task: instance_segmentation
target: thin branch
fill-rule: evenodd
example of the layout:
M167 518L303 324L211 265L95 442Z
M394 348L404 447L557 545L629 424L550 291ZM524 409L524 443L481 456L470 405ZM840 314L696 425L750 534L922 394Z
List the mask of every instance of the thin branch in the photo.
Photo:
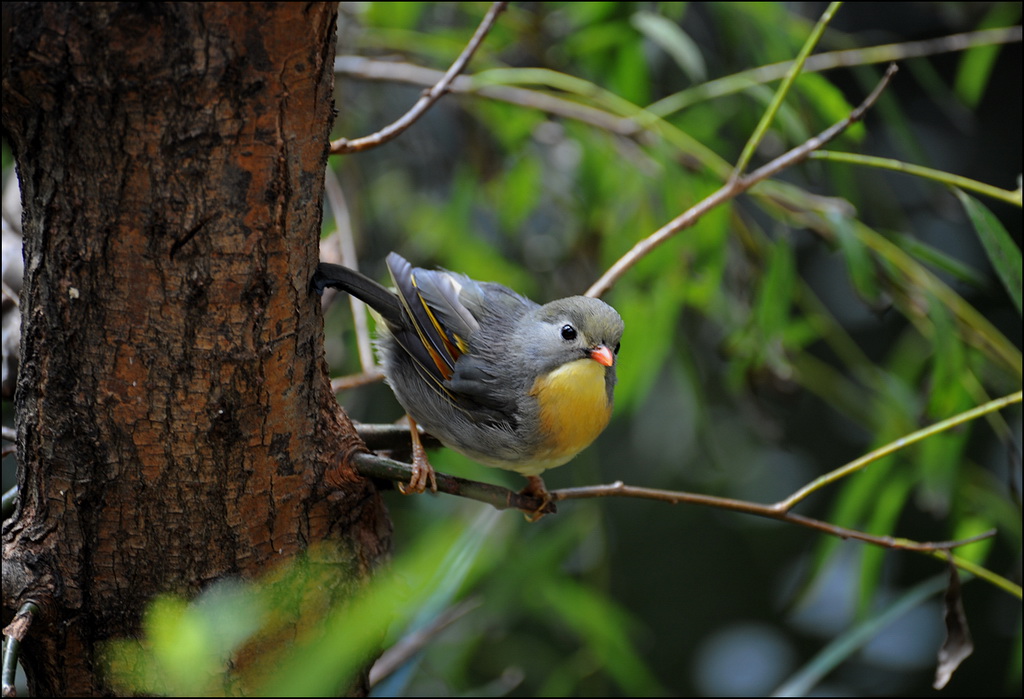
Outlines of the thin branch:
M760 182L808 158L811 152L823 146L862 118L865 112L872 107L897 70L896 66L892 63L876 87L859 106L844 119L804 143L773 160L752 173L730 179L719 189L635 245L603 274L586 292L586 296L599 297L605 293L637 262L673 236L697 223L704 214L725 202L731 200Z
M333 214L336 230L323 244L333 239L337 243L338 262L351 269L358 270L358 261L355 249L353 230L348 206L340 183L332 168L328 167L325 172L325 193ZM361 367L366 374L380 373L375 362L367 318L366 304L350 294L349 298ZM327 304L327 296L323 302ZM336 261L331 259L325 261Z
M1017 392L988 402L982 405L926 427L872 451L855 460L816 479L787 498L771 506L781 512L787 512L811 494L822 488L866 467L873 462L935 434L944 431L1005 407L1022 401L1022 390Z
M553 501L545 503L542 498L530 495L525 495L500 486L455 477L441 473L436 473L437 483L437 492L468 498L489 504L499 510L510 509L518 509L529 514L548 514L557 512ZM359 473L365 476L400 482L408 482L412 474L412 467L408 464L365 452L360 452L353 455L352 459Z
M843 120L835 124L831 127L741 179L753 179L760 181L778 173L783 170L807 159L813 151L819 149L834 139L855 123L859 122L867 111L873 106L898 70L896 64L890 64L882 78L871 93Z
M555 501L562 500L617 496L657 500L674 504L686 503L713 507L793 523L844 539L853 539L887 548L926 552L946 550L992 537L997 533L994 529L975 537L955 541L921 542L903 538L870 534L779 509L774 505L757 503L709 495L625 485L621 480L611 484L563 489L550 492Z
M838 68L893 62L939 54L963 51L976 46L1015 43L1021 42L1021 26L1015 26L955 34L931 39L825 52L809 56L802 69L803 73L822 72ZM760 66L711 80L670 95L647 106L645 111L663 118L697 103L741 92L755 85L765 84L782 78L791 70L794 60Z
M853 539L884 548L913 551L928 554L946 551L994 536L997 531L991 530L970 538L946 541L920 542L905 538L870 534L779 509L775 504L763 504L709 495L625 485L621 480L607 485L586 486L549 491L550 501L516 492L503 487L437 473L437 491L489 504L499 510L518 509L530 516L531 521L542 515L558 512L554 503L564 500L604 497L629 497L656 500L673 504L687 503L744 513L794 524L844 539ZM360 475L399 482L408 481L412 474L411 465L362 451L351 457ZM1016 596L1021 597L1020 587L989 571L985 571L983 578ZM963 568L966 560L954 557L953 563ZM970 572L978 574L978 568L974 567Z
M4 300L10 302L16 307L18 307L20 303L18 294L4 282L0 281L0 290L2 290L2 296Z
M736 165L731 179L737 179L741 177L781 106L794 82L802 71L805 62L810 53L817 44L830 21L841 5L841 2L832 2L826 9L807 38L782 83L775 92L769 105L763 114L745 146Z
M1020 599L1022 598L1022 589L1020 585L994 573L986 568L966 558L954 554L950 551L937 550L927 554L943 562L947 562L960 569L1002 589Z
M383 379L385 375L378 369L375 370L353 375L335 378L331 380L331 390L335 393L365 385L379 381Z
M20 646L27 634L34 618L41 611L36 603L30 601L23 604L9 625L4 628L3 632L6 639L4 646L2 661L2 670L0 670L0 682L2 682L2 696L7 697L16 697L15 684L15 676Z
M811 154L810 158L855 164L891 170L934 180L952 187L957 187L999 200L1018 207L1022 208L1022 193L1020 187L1015 191L1007 190L972 179L927 167L892 159L853 153L829 151L818 151Z
M588 100L590 95L604 93L594 84L585 91L574 90L562 80L553 81L554 72L534 69L492 70L473 76L459 76L451 86L451 91L470 93L577 120L622 136L642 139L647 136L646 130L658 126L655 130L677 146L693 154L703 152L699 143L692 142L658 119L698 101L737 92L749 86L782 78L793 67L793 61L764 66L708 82L683 91L643 108L633 105L625 112L623 104L607 103L597 108L557 95L565 94ZM907 42L816 54L808 57L802 72L822 71L837 67L852 66L964 50L973 46L1020 42L1020 26L958 34L917 42ZM396 81L426 86L434 84L442 76L440 72L410 64L368 59L355 56L341 56L335 60L335 72L360 79ZM504 84L488 84L496 74L519 76L526 73L558 94ZM708 151L698 158L725 179L731 168L726 164L717 165Z
M396 423L384 424L364 423L353 421L353 426L361 439L368 449L375 452L382 451L398 452L411 455L411 439L409 431L409 424L405 419ZM439 440L428 434L421 431L420 438L424 447L435 448L442 446Z
M450 92L475 95L575 120L626 137L638 136L649 124L651 117L664 117L697 103L741 92L753 85L759 85L783 78L792 68L793 60L762 66L705 82L661 99L647 106L636 118L623 116L532 88L504 85L481 84L475 75L460 75L451 83ZM807 57L802 73L821 72L837 68L890 62L960 51L976 46L1021 42L1021 26L961 33L932 39L818 53ZM352 55L343 55L335 58L335 73L356 79L397 82L426 87L433 85L443 78L444 72L405 62L375 59Z
M429 90L425 92L413 107L403 116L385 128L371 135L353 140L339 139L331 144L331 154L342 154L363 151L390 141L412 125L417 120L439 99L448 92L452 82L464 69L494 24L497 18L507 7L508 2L494 2L464 50L452 65L442 79Z
M996 532L992 530L971 538L950 541L920 542L905 538L870 534L794 513L790 510L811 493L864 467L871 462L933 435L1023 400L1019 391L937 423L891 443L819 478L784 500L770 505L717 496L625 485L621 480L607 485L588 486L551 491L549 501L496 486L437 473L438 491L484 502L498 509L517 508L536 517L556 511L554 504L561 500L606 497L630 497L656 500L673 504L685 503L713 507L795 524L844 539L853 539L885 548L907 550L925 553L943 552L994 536ZM401 482L407 481L412 475L411 465L368 453L357 453L352 458L361 475ZM950 556L954 564L1020 597L1021 589L1013 583L966 560ZM390 440L402 438L407 430L390 426L360 425L360 434Z
M19 487L16 485L11 487L8 491L4 492L2 496L2 504L0 504L0 513L2 513L2 518L5 520L13 514L17 500L19 491Z
M534 89L508 85L494 85L482 84L473 76L459 76L450 87L450 92L475 95L579 121L622 136L634 136L644 128L632 118L617 116L604 110ZM340 56L335 59L335 73L361 79L400 82L423 86L432 85L444 75L439 71L404 62L385 61L356 56Z

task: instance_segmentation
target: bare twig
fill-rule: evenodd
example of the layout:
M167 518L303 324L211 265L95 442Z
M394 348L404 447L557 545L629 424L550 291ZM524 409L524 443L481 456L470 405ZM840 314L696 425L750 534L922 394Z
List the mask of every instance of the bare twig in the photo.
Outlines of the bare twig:
M19 306L19 298L18 294L5 283L0 280L0 292L1 290L3 299L11 303L15 306Z
M15 686L15 673L21 644L24 640L32 624L34 617L39 614L40 610L36 603L30 601L23 604L11 622L3 631L6 641L4 648L1 673L2 679L2 696L7 697L16 697Z
M607 111L538 90L510 85L481 85L474 77L462 75L456 78L450 87L450 92L475 95L579 121L622 136L632 136L638 134L644 127L632 118L618 116ZM357 56L340 56L335 59L335 72L360 79L400 82L417 85L432 85L444 75L439 71L408 63L373 59Z
M637 119L616 114L536 89L509 85L482 85L473 75L460 75L451 83L450 92L475 95L576 120L616 134L629 137L640 135L650 114L663 117L699 102L737 93L750 87L781 79L791 70L793 60L762 66L712 80L673 94L647 106ZM821 72L837 68L883 63L965 50L974 46L1021 42L1021 26L974 31L918 41L872 46L813 54L806 59L802 73ZM335 73L357 79L397 82L426 87L433 85L443 78L444 72L405 62L376 59L352 55L343 55L335 58Z
M409 431L409 424L405 419L396 423L386 424L378 424L364 423L353 421L353 427L366 446L373 451L382 451L403 452L411 455L411 439ZM430 435L421 432L420 437L422 444L426 447L434 448L442 446L440 442Z
M657 500L674 504L686 503L713 507L793 523L844 539L853 539L887 548L926 552L946 550L995 536L994 529L977 536L962 540L930 542L919 542L903 538L870 534L779 509L774 504L763 504L709 495L625 485L621 480L611 484L554 490L550 494L556 500L562 500L618 496Z
M1022 391L1012 393L923 428L872 451L816 479L787 498L772 506L779 512L787 512L804 499L821 488L864 468L872 462L933 435L1008 406L1022 401Z
M384 378L383 374L377 368L376 370L337 378L331 380L331 390L336 393L345 390L365 385L379 381Z
M328 167L325 173L325 193L333 214L336 230L321 243L321 251L332 242L336 245L337 258L332 255L329 260L321 253L322 261L336 262L354 270L358 270L358 262L355 250L354 238L349 211L342 187L332 168ZM350 294L349 298L361 367L366 374L380 374L375 363L367 318L366 304ZM329 296L324 295L324 305L328 303Z
M884 63L946 53L963 51L976 46L1021 42L1021 26L1015 26L962 33L924 40L872 46L819 53L807 57L801 73L823 72L837 68ZM665 97L647 106L645 111L663 118L700 102L738 93L754 85L762 85L782 78L791 70L794 60L760 66L711 80Z
M463 70L494 24L497 18L507 7L508 2L494 2L466 47L441 80L430 89L426 91L411 109L399 119L383 129L368 136L352 140L342 138L331 143L331 154L342 154L363 151L390 141L409 127L418 119L439 99L448 92L452 82Z
M774 93L771 101L747 142L737 162L731 179L737 179L741 177L772 122L796 79L799 75L808 56L820 39L825 29L842 3L834 1L829 4L808 36L778 89Z
M673 236L697 223L704 214L725 202L731 200L760 182L808 158L810 153L826 144L862 118L865 112L874 104L897 70L895 64L891 64L879 83L866 99L845 118L828 129L749 174L732 178L719 189L644 239L638 242L596 281L586 292L586 296L599 297L608 291L618 279L641 259Z
M1020 188L1012 191L1004 189L975 180L936 169L892 159L853 153L820 150L809 155L813 159L828 160L885 169L925 178L994 198L1017 207L1022 208L1022 192Z
M16 485L11 487L8 491L4 492L2 496L2 503L0 503L0 511L4 520L10 517L14 511L19 491L19 487Z

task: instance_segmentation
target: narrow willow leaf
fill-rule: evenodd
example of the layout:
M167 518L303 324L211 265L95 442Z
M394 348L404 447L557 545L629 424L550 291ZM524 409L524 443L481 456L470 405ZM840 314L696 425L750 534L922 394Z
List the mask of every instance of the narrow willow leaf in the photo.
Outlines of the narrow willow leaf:
M1000 280L1014 302L1019 313L1022 313L1022 259L1021 252L999 220L982 203L958 189L954 190L964 207L984 247L986 253Z
M692 82L699 83L705 81L707 74L706 65L699 48L677 23L663 16L649 12L641 11L631 16L631 23L646 37L666 51Z

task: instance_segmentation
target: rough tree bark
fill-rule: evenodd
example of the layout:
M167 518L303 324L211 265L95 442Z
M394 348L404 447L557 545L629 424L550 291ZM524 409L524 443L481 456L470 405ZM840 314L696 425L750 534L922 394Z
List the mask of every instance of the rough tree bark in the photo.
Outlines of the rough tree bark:
M334 4L156 3L4 3L11 34L4 37L3 124L17 161L24 211L25 251L22 362L16 397L20 499L16 514L3 524L4 622L28 599L42 607L23 645L23 661L33 694L54 696L106 694L96 653L103 639L137 634L146 603L160 591L193 594L223 575L254 577L312 546L338 573L323 577L329 596L343 596L389 549L390 522L375 489L343 465L356 439L329 390L319 304L307 287L317 259L324 172L333 109Z

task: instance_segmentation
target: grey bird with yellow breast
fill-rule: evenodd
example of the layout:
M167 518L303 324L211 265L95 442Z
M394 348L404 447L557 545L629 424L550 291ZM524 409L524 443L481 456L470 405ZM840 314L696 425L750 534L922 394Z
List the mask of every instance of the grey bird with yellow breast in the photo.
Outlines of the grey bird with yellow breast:
M616 378L615 366L624 324L616 310L598 299L574 295L541 306L500 284L476 281L455 272L416 268L395 252L386 259L397 293L357 272L338 265L320 263L312 283L318 294L326 287L339 288L366 302L384 321L378 324L378 345L384 375L410 419L447 446L483 464L515 471L530 479L525 493L547 497L540 473L567 462L596 439L609 421ZM413 476L405 492L422 492L428 484L436 491L436 481L413 424Z

